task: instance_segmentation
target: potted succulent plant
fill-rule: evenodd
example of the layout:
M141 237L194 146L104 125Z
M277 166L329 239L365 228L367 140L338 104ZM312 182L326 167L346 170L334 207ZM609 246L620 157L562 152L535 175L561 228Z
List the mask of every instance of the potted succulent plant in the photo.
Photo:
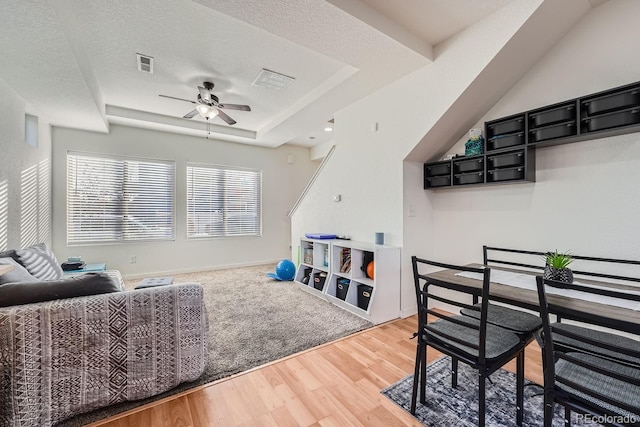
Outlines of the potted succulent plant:
M545 261L544 278L567 283L573 283L573 271L567 267L573 262L573 259L569 253L560 253L556 250L555 252L548 252L545 256Z

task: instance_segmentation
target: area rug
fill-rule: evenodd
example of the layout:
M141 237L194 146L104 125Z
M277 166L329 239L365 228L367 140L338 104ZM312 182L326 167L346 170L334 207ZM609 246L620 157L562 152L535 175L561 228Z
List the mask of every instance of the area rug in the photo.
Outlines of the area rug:
M126 402L77 416L57 425L62 426L77 426L100 420L164 397L241 372L373 326L371 323L301 289L292 282L281 282L265 277L266 273L274 271L275 265L262 265L252 267L229 269L179 275L174 277L174 283L197 282L203 284L210 327L208 347L208 358L205 372L198 381L181 385L163 394L144 400L133 402ZM141 280L127 280L125 286L127 290L133 289Z
M420 404L418 399L415 417L425 426L452 427L476 427L478 423L478 396L477 387L478 383L476 371L463 363L459 363L458 373L459 377L457 389L451 388L451 358L443 357L428 365L427 370L427 397L425 405ZM516 381L515 374L504 370L499 370L490 376L491 380L486 382L486 427L516 427L515 385ZM542 387L526 381L524 397L524 427L541 427L543 423L543 404ZM406 411L410 410L413 382L413 374L388 387L380 392ZM553 426L562 427L564 410L560 405L556 405ZM572 425L586 425L597 427L598 424L579 421L577 414L572 414Z

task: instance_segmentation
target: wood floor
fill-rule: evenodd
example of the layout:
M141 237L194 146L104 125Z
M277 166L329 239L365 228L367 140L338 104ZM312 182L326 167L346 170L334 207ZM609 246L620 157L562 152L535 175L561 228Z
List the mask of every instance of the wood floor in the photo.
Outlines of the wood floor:
M413 317L394 321L289 357L185 393L129 411L123 415L92 424L101 427L190 426L422 426L415 419L381 394L380 390L408 375L413 371L416 342L410 338L417 327L417 318ZM542 384L541 359L538 345L534 341L526 350L526 375L529 380ZM440 356L437 351L429 348L428 353L429 363ZM515 362L506 367L515 373Z

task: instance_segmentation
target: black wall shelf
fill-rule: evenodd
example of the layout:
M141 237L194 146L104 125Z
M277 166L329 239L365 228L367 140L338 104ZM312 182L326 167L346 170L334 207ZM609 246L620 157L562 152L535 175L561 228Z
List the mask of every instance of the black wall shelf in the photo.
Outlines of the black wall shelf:
M485 139L484 154L467 157L457 157L451 160L424 163L424 189L468 187L470 185L485 185L535 181L535 149L543 147L631 133L640 131L640 82L630 84L494 120L485 123Z

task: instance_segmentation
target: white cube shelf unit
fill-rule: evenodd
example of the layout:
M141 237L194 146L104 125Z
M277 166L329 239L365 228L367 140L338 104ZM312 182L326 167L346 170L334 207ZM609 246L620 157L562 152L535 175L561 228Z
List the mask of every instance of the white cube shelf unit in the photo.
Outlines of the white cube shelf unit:
M330 273L330 246L331 240L302 238L300 242L301 258L301 262L296 272L294 282L306 291L317 296L324 298L324 290L328 281ZM324 275L324 283L322 283L322 289L316 289L315 284L321 282L315 282L316 277L321 281ZM305 281L304 278L308 275L309 279Z
M342 240L335 240L331 242L330 255L331 274L324 288L325 296L327 300L343 308L376 324L398 318L400 313L400 248L387 245L376 245L371 243ZM373 278L367 277L367 263L373 259Z

